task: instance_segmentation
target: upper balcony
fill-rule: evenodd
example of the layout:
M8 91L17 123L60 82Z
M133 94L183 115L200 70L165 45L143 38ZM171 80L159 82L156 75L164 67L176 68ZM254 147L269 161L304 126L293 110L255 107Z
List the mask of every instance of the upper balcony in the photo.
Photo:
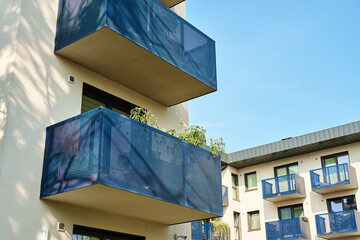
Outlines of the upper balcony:
M319 237L327 239L334 238L348 237L352 236L356 236L360 235L360 213L355 210L347 210L345 211L328 213L324 214L320 214L315 216L316 221L317 233Z
M228 206L229 204L228 188L229 187L227 187L223 185L222 186L222 193L223 207Z
M180 3L186 1L184 0L159 0L159 2L160 2L166 6L166 7L170 7L169 8L174 6Z
M99 108L56 124L47 128L43 172L41 187L41 198L124 215L139 218L164 224L174 224L202 219L217 217L222 214L220 159L215 157L208 151L105 108Z
M303 218L291 218L293 219L280 220L278 221L266 222L266 239L269 240L276 240L283 239L281 240L300 239L305 240L310 239L310 230L308 221L307 221Z
M273 202L277 202L292 199L301 198L305 198L305 187L303 178L295 174L288 175L272 178L270 179L262 180L263 199Z
M341 164L339 165L331 166L323 168L312 170L310 171L312 190L318 193L322 194L339 191L353 189L357 189L358 187L355 168L347 164Z
M55 43L55 53L65 57L91 70L123 85L166 106L170 106L216 91L217 87L216 73L215 42L176 14L157 0L96 0L80 1L60 0Z

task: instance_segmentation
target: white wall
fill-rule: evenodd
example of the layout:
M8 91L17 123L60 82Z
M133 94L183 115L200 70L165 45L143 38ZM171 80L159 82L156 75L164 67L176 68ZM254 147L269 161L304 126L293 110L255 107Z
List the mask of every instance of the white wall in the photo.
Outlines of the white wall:
M71 239L72 229L72 224L77 224L133 234L146 235L148 240L172 239L174 233L183 233L189 236L190 232L189 224L170 227L164 225L107 213L95 211L39 199L45 140L45 130L47 126L79 114L81 109L82 86L84 82L152 111L157 115L161 128L177 128L182 123L188 124L188 107L187 103L168 108L119 84L114 82L53 53L58 5L58 1L50 0L1 0L0 5L0 66L0 169L0 235L10 239L41 239L41 225L49 226L51 240L60 239ZM67 230L64 234L56 231L56 222L65 222ZM67 77L71 73L75 78L75 84L67 83Z

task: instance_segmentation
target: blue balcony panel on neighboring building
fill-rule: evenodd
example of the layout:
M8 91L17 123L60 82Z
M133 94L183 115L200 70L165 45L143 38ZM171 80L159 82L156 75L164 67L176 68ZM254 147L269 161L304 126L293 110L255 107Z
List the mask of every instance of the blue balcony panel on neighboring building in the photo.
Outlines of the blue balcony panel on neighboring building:
M360 234L359 228L360 214L357 210L347 210L345 211L328 213L324 214L320 214L315 216L316 221L317 233L318 236L326 239L333 238L337 238L355 236L359 236Z
M82 1L60 0L55 43L55 52L85 67L165 105L170 106L216 91L217 87L215 49L215 42L176 14L168 8L156 0L92 0Z
M336 165L323 168L316 169L310 171L312 190L318 193L322 194L339 191L353 189L357 189L358 187L355 169L351 166L346 163L344 164Z
M302 240L310 239L310 230L308 221L303 218L293 218L291 219L282 220L276 221L267 222L265 223L266 229L266 239L269 240L283 240L304 239Z
M229 204L228 188L229 187L224 186L223 184L222 187L222 192L223 206L228 206Z
M144 219L165 224L173 224L215 217L222 215L220 159L212 157L210 152L110 110L105 108L99 108L77 116L47 128L43 172L41 187L41 199L47 199Z
M303 178L295 174L287 175L268 179L262 180L263 199L273 202L277 202L292 199L301 198L305 198L305 187Z

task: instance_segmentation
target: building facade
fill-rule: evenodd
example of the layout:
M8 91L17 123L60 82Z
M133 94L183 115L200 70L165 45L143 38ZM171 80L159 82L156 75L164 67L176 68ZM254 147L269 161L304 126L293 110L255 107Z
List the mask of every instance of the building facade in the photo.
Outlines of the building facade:
M187 236L191 240L191 230L189 222L222 215L220 161L211 157L211 153L165 134L158 130L138 123L127 117L132 108L138 106L151 111L157 116L160 129L178 128L181 124L188 125L188 100L216 91L215 42L186 21L185 1L181 0L51 0L5 0L0 2L0 188L0 235L7 239L65 240L70 239L128 239L167 240Z
M222 174L223 184L227 194L224 203L224 221L231 226L231 239L332 239L360 239L359 216L360 197L358 189L360 166L360 122L352 123L296 137L284 139L280 141L232 153L223 158Z

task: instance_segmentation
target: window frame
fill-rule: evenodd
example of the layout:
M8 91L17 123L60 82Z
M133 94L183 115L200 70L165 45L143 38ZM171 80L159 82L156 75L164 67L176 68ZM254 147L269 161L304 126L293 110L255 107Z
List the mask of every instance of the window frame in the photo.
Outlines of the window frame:
M240 218L241 216L239 212L235 212L234 210L233 215L234 225L234 229L237 229L238 231L238 239L241 240L241 227ZM238 220L237 223L237 227L236 224L235 219L235 215L237 215Z
M231 182L232 190L233 191L235 191L236 192L235 196L236 194L236 198L234 198L234 195L232 191L232 193L232 199L236 201L239 201L239 178L238 174L231 173ZM236 184L234 188L233 184L233 177L237 177L235 178L236 180L236 182L235 180Z
M134 108L138 106L118 97L104 91L95 87L84 82L83 85L82 93L82 97L85 96L101 102L104 102L105 106L103 106L110 109L115 108L116 108L130 115L130 111ZM81 103L81 107L82 109L83 102L82 100Z
M347 155L349 160L349 161L348 165L349 164L351 163L349 153L348 151L344 151L344 152L337 153L324 156L321 156L321 160L322 168L325 168L325 160L329 158L335 158L336 160L336 165L340 165L338 163L338 157L340 156Z
M274 167L274 176L277 177L278 177L277 175L277 171L276 171L277 169L286 167L286 172L287 172L286 176L287 175L291 174L289 172L289 167L293 165L297 164L298 168L299 167L299 163L297 162L293 162L293 163L282 165ZM300 174L300 173L301 172L297 173Z
M244 175L245 181L245 190L246 192L253 191L257 190L258 188L257 179L257 175L256 171L252 171L254 172L245 173ZM256 177L256 187L250 188L248 186L248 181L247 176L253 175L254 173Z
M304 213L304 207L302 203L298 204L285 206L279 207L278 208L278 216L279 220L285 220L281 218L281 209L287 208L291 208L291 219L294 218L295 213L294 210L297 207L302 207Z
M332 211L330 202L338 199L341 199L343 211L349 210L351 209L348 209L344 210L345 202L344 204L344 199L350 197L354 197L355 201L356 210L355 208L356 211L357 209L357 205L356 196L355 194L353 195L349 195L343 196L332 198L326 199L328 212L331 213L335 211Z
M261 230L260 212L259 210L257 210L253 211L247 212L248 226L248 232L258 231ZM259 222L259 228L251 229L251 216L254 214L258 214Z

